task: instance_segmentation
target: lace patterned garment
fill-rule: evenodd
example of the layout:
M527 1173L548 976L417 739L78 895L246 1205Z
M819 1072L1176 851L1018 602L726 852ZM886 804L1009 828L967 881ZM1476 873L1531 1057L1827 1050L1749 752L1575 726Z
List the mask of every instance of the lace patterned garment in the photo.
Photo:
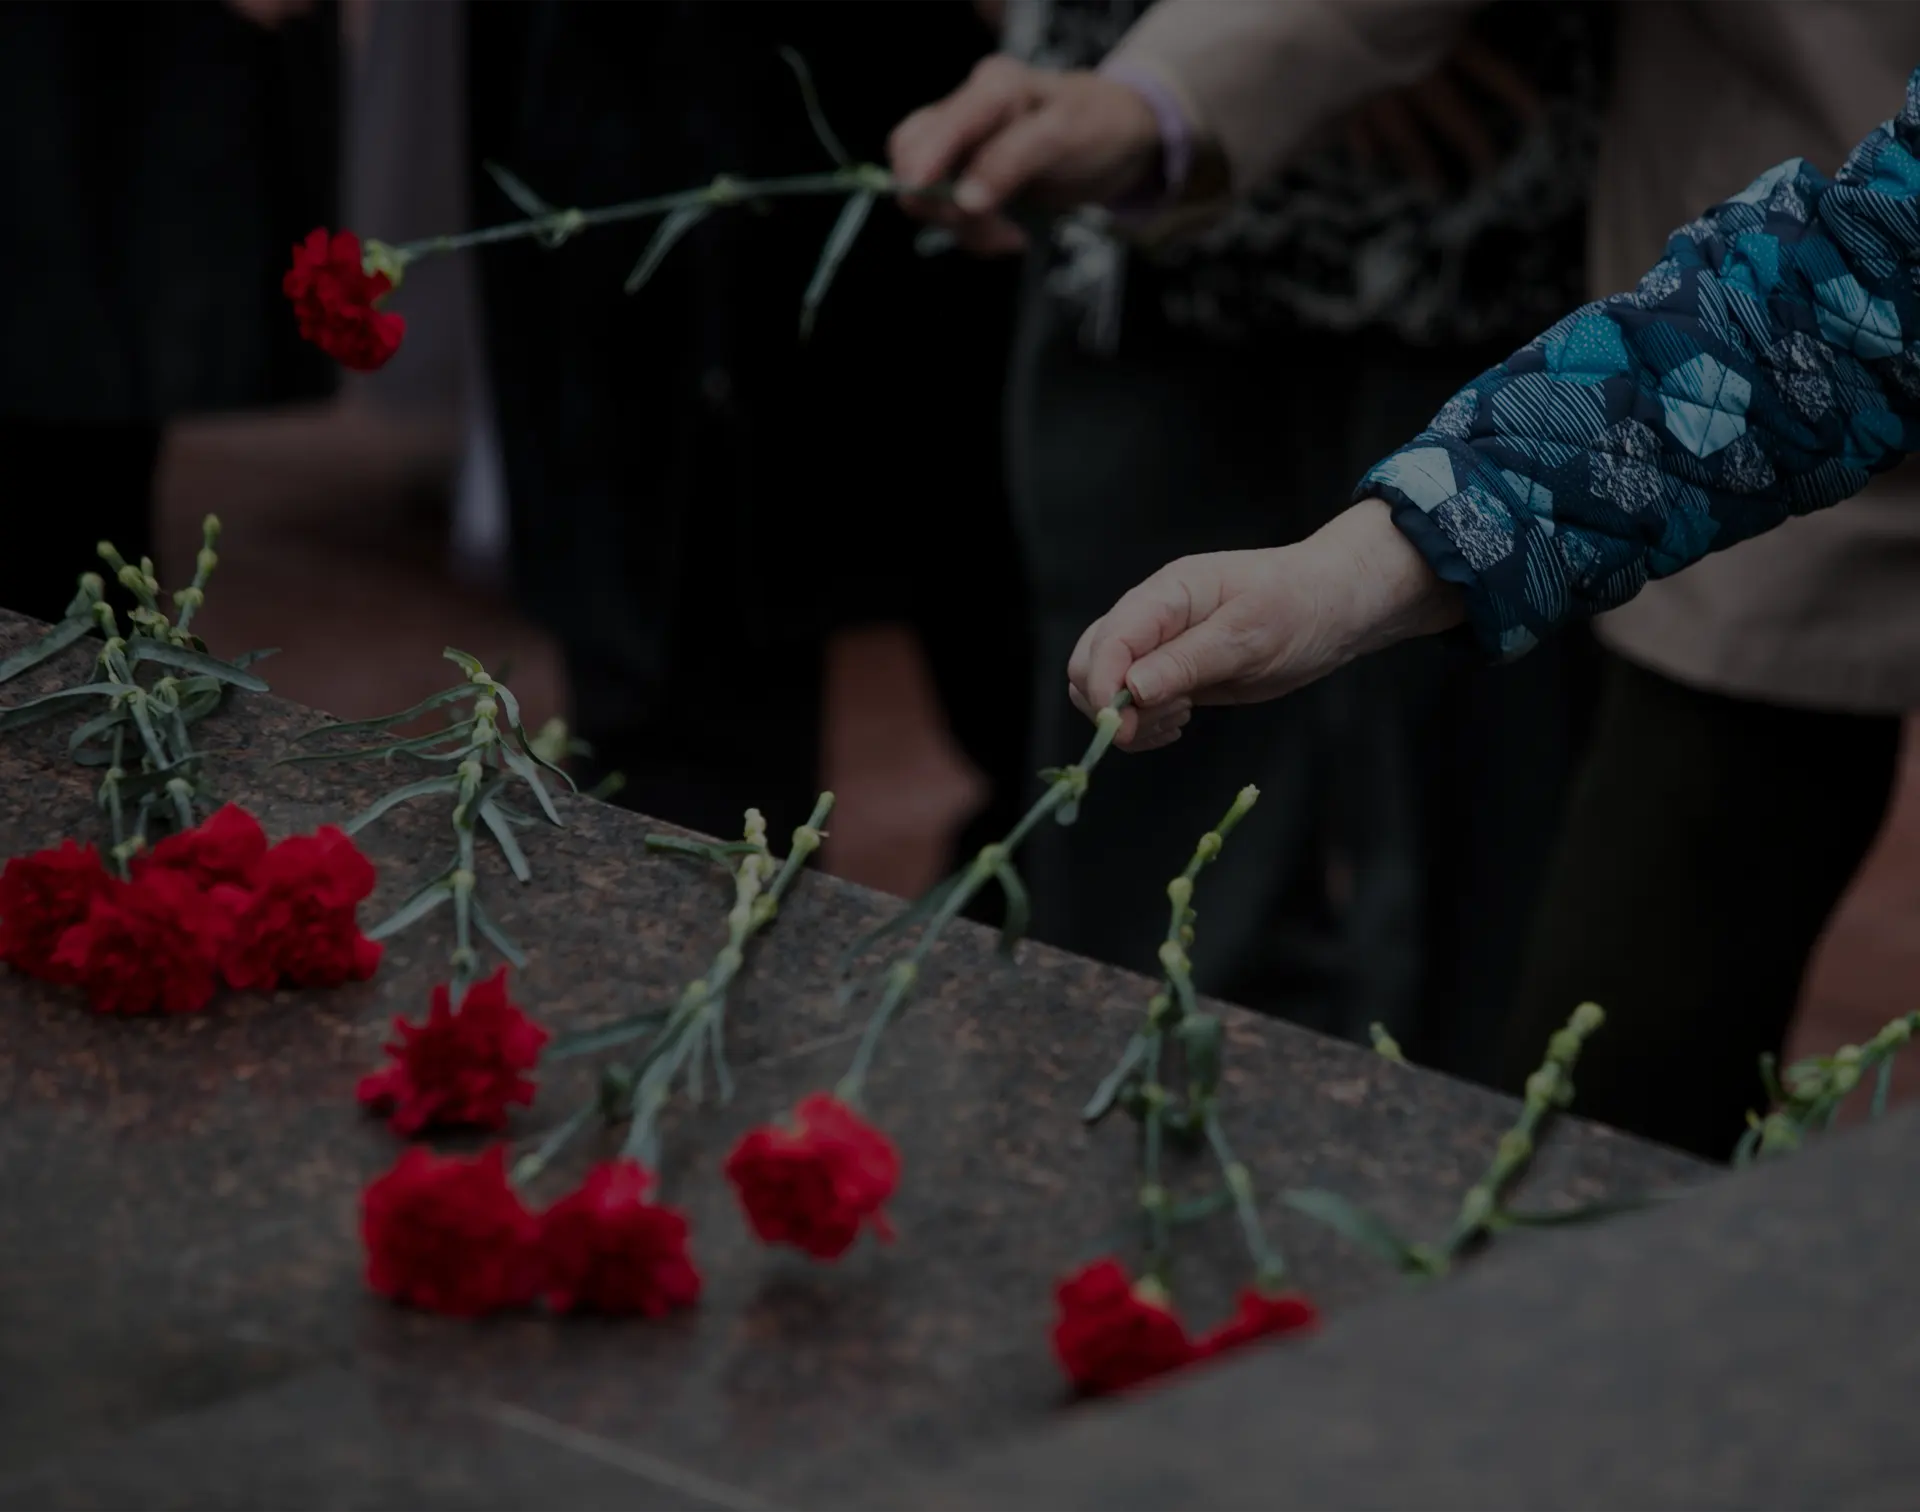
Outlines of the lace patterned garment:
M1490 655L1516 657L1564 622L1623 604L1646 583L1799 515L1840 502L1920 448L1920 70L1914 72L1902 113L1862 143L1831 182L1800 158L1782 164L1678 232L1635 291L1580 308L1451 399L1423 434L1371 470L1355 495L1387 498L1398 526L1443 579L1462 587L1472 627Z
M1147 252L1123 243L1104 214L1092 210L1063 222L1056 233L1051 291L1082 311L1082 338L1095 349L1112 350L1129 262L1139 265L1169 326L1218 342L1238 343L1299 324L1340 333L1382 329L1417 344L1474 343L1536 329L1583 299L1584 208L1591 182L1605 79L1604 15L1592 4L1505 0L1486 11L1475 33L1533 83L1547 104L1543 119L1517 139L1493 173L1434 202L1387 164L1362 162L1342 141L1316 147L1242 201L1198 238ZM1009 0L1003 42L1008 53L1044 67L1095 67L1147 9L1148 0Z

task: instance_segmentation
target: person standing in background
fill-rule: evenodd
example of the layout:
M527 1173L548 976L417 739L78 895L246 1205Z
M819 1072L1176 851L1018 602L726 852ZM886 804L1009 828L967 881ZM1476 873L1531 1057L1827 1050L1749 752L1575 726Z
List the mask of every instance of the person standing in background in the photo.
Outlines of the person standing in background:
M1010 321L1011 271L914 257L911 222L876 213L836 278L810 341L800 341L797 314L839 203L789 199L766 215L748 207L696 227L633 298L619 292L650 233L597 234L567 247L565 268L533 244L491 250L480 259L485 331L509 500L513 589L524 607L560 641L571 681L574 729L594 747L594 768L624 773L618 802L709 834L734 835L749 804L779 827L805 817L819 772L824 638L843 623L902 615L918 628L957 741L989 779L995 797L962 843L980 843L1016 813L1026 752L1022 719L1005 717L1027 657L1022 591L1001 478L997 396ZM810 63L827 116L854 154L878 157L890 122L992 44L965 0L898 6L843 3L622 6L498 0L469 7L470 109L475 162L498 161L554 203L600 204L703 184L722 173L772 176L827 167L779 47L790 44ZM499 190L475 169L476 218L512 213ZM1003 606L982 640L965 611L982 597Z
M1362 469L1474 374L1579 296L1585 204L1605 75L1606 10L1590 5L1495 5L1460 39L1461 6L1372 7L1012 0L1002 59L895 131L894 166L912 184L950 176L1061 203L1104 199L1119 215L1071 218L1030 255L1010 398L1011 478L1037 604L1036 754L1055 759L1078 738L1059 673L1084 627L1130 585L1167 559L1248 542L1298 540L1322 524ZM1351 1036L1379 1018L1427 1063L1481 1075L1512 996L1515 961L1490 946L1489 917L1520 931L1543 871L1588 707L1584 647L1566 642L1521 669L1485 672L1424 644L1348 670L1299 696L1198 727L1154 762L1108 765L1072 831L1036 833L1026 862L1039 936L1092 956L1147 970L1164 924L1160 888L1242 782L1264 790L1213 887L1198 965L1211 992ZM1047 155L1103 110L1130 112L1138 163L1050 184ZM1349 50L1391 57L1405 13L1447 35L1453 57L1345 89ZM1224 72L1280 58L1291 87L1243 91L1226 109L1204 87ZM978 250L1010 250L1023 240L1008 227L923 204ZM1238 148L1257 109L1266 151L1251 175Z
M1494 1053L1494 1081L1517 1092L1571 1002L1602 1000L1610 1025L1583 1056L1576 1110L1712 1159L1725 1159L1765 1091L1755 1061L1780 1050L1813 945L1881 825L1891 789L1902 713L1920 702L1920 528L1913 463L1868 483L1888 458L1884 426L1839 422L1878 381L1864 368L1897 353L1882 311L1849 312L1846 268L1831 265L1815 324L1769 332L1761 357L1772 413L1743 378L1688 392L1705 350L1669 342L1659 420L1722 485L1715 509L1791 497L1753 432L1807 426L1834 445L1811 489L1817 503L1861 495L1652 584L1715 543L1687 537L1705 507L1696 491L1669 499L1665 441L1637 419L1582 440L1591 462L1582 486L1604 519L1576 496L1569 515L1536 494L1530 508L1570 534L1563 560L1614 531L1623 546L1665 531L1658 552L1626 551L1603 597L1626 605L1600 621L1607 695L1525 952L1518 1006ZM1886 111L1920 48L1920 12L1872 3L1713 5L1679 1L1626 5L1591 226L1593 289L1605 296L1628 286L1679 221L1785 158L1721 211L1749 214L1772 194L1791 212L1802 196L1791 174L1810 160L1829 171ZM1248 183L1289 149L1300 101L1382 86L1438 62L1474 3L1410 0L1367 7L1371 33L1322 34L1341 64L1308 72L1261 7L1202 7L1214 30L1179 27L1192 0L1167 0L1129 42L1140 63L1167 63L1203 119L1221 120L1235 180ZM1127 597L1136 607L1175 577L1184 602L1233 574L1242 586L1188 630L1184 666L1198 674L1199 642L1234 624L1212 651L1256 663L1300 597L1252 561L1287 554L1251 551L1175 564ZM1125 130L1082 109L1066 130L1056 110L1044 152L995 166L1001 184L1035 181L1068 198L1140 154ZM1703 340L1743 361L1748 347L1723 302L1771 287L1765 240L1733 246L1727 294L1706 304ZM1566 447L1525 435L1537 419L1519 384L1492 402L1497 442L1541 463ZM1378 572L1347 581L1350 541L1330 558L1318 543L1292 561L1333 596L1379 590ZM1552 332L1531 344L1577 384L1603 373ZM957 216L970 240L1005 238L986 185ZM1214 700L1271 698L1292 680L1275 666ZM1478 400L1466 391L1439 411L1427 437L1456 436ZM1625 305L1655 308L1683 277L1669 261ZM1534 757L1526 748L1490 753L1491 775L1523 770ZM1712 218L1683 226L1672 245L1713 241ZM1513 948L1490 917L1481 932L1497 948ZM1294 647L1281 662L1312 661L1324 647ZM1325 539L1352 532L1353 511ZM1527 588L1554 597L1550 575Z
M301 339L279 287L295 242L335 217L338 118L338 17L334 5L275 0L71 4L42 0L0 6L0 300L0 453L9 474L0 515L0 605L50 621L61 617L79 573L97 568L96 542L110 538L131 561L154 553L154 476L165 422L175 416L324 397L336 381L332 363Z

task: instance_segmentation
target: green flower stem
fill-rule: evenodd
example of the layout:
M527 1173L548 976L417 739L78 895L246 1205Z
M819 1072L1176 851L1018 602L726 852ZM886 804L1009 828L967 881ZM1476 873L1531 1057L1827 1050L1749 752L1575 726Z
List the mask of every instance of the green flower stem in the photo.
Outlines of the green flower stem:
M744 962L744 948L758 928L773 917L778 901L769 889L777 870L766 841L766 821L758 809L747 810L743 832L748 850L733 869L734 903L728 914L728 937L703 975L684 987L675 1008L637 1068L630 1068L635 1080L631 1123L623 1154L649 1167L657 1164L657 1120L682 1069L689 1066L689 1101L700 1101L695 1080L700 1057L711 1035L710 1023L724 1019L727 992ZM831 794L823 794L808 824L795 832L790 862L818 847L819 825L831 807ZM724 1076L724 1057L715 1057L716 1077ZM790 879L799 869L794 866L779 873Z
M1205 1135L1220 1167L1225 1184L1231 1196L1242 1235L1255 1269L1256 1287L1264 1292L1280 1288L1287 1277L1283 1259L1267 1239L1249 1169L1235 1157L1228 1141L1217 1110L1217 1099L1209 1096L1203 1116Z
M215 546L222 529L216 516L209 514L203 518L203 541L196 558L195 574L189 587L174 594L173 601L179 613L177 623L178 639L185 642L194 614L204 605L207 583L218 562Z
M806 863L824 841L824 826L835 802L832 792L821 793L807 822L794 830L786 863L777 866L766 842L766 822L758 810L747 811L744 833L748 850L733 869L734 901L728 915L728 936L705 973L683 989L674 1009L634 1066L609 1066L606 1077L615 1084L632 1087L626 1106L632 1122L622 1153L650 1167L658 1166L657 1120L683 1071L687 1072L690 1101L699 1102L698 1072L703 1055L711 1055L718 1092L723 1101L731 1095L732 1084L724 1054L724 1018L731 986L744 965L746 950L753 937L776 920L781 903ZM649 837L650 848L660 849L666 837ZM588 1106L586 1113L605 1105L604 1096Z
M1164 1287L1170 1283L1171 1227L1169 1220L1169 1197L1162 1176L1168 1094L1160 1079L1165 1041L1160 1025L1172 1006L1166 994L1158 994L1150 1007L1150 1033L1140 1088L1142 1107L1141 1181L1138 1196L1145 1231L1146 1249L1144 1273Z
M1512 1128L1504 1134L1484 1175L1465 1195L1452 1229L1441 1247L1438 1258L1442 1269L1498 1223L1509 1187L1522 1174L1532 1158L1540 1126L1552 1110L1570 1105L1573 1093L1572 1073L1585 1039L1602 1025L1605 1016L1597 1004L1585 1003L1575 1010L1565 1027L1551 1037L1545 1060L1526 1082L1522 1112Z
M424 257L530 238L566 238L586 230L614 224L660 217L691 209L719 209L768 199L805 196L868 194L895 196L908 192L887 170L868 163L824 172L755 180L719 176L706 187L644 198L590 210L568 209L462 233L420 239L387 249L403 266ZM939 192L931 189L911 191L922 196Z
M588 1125L600 1105L595 1101L583 1105L553 1130L536 1149L516 1162L511 1174L515 1185L526 1186L536 1179L553 1159Z
M1787 1068L1776 1106L1763 1118L1749 1114L1749 1128L1735 1154L1736 1165L1797 1150L1809 1135L1827 1129L1837 1118L1843 1104L1872 1074L1877 1078L1873 1096L1873 1117L1884 1114L1888 1095L1892 1060L1920 1030L1920 1011L1889 1020L1864 1046L1844 1045L1829 1056L1812 1057Z
M995 880L1028 835L1046 816L1070 816L1088 789L1091 772L1108 751L1119 730L1121 712L1131 698L1124 688L1097 717L1095 733L1078 763L1050 774L1047 788L1003 840L985 846L948 889L943 902L928 921L912 949L887 969L881 998L869 1020L851 1065L836 1087L836 1096L851 1107L858 1104L881 1038L908 1001L923 966L941 935L989 881Z

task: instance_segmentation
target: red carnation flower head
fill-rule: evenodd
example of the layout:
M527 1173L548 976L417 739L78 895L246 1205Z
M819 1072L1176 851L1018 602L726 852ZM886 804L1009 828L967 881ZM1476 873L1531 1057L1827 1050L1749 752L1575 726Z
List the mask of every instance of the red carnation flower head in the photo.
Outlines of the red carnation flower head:
M1052 1348L1073 1385L1088 1393L1118 1392L1194 1362L1200 1355L1161 1289L1149 1282L1134 1283L1115 1260L1105 1259L1092 1263L1059 1284L1056 1293L1058 1316L1052 1331Z
M86 918L93 900L110 889L112 882L94 845L80 846L70 839L55 848L8 860L0 876L0 960L27 976L62 981L72 980L68 969L54 965L56 953L63 935Z
M1247 1289L1240 1294L1235 1315L1202 1337L1197 1346L1200 1355L1214 1357L1265 1337L1312 1330L1318 1327L1319 1315L1313 1303L1303 1295L1295 1293L1268 1295L1256 1289Z
M235 911L234 938L224 966L229 984L237 989L269 990L279 985L330 987L371 976L381 956L381 947L361 934L355 916L357 905L372 893L376 879L373 867L344 833L327 825L313 835L289 837L270 848L255 866L252 885L244 898L228 898Z
M375 371L384 365L400 347L406 325L402 316L377 309L379 301L395 287L399 262L390 255L380 257L375 243L364 257L358 237L347 231L332 233L318 227L294 248L292 265L283 278L283 292L292 303L302 336L345 367L358 371ZM381 264L370 271L369 261Z
M136 878L157 867L177 871L206 891L219 886L247 886L269 846L258 820L243 808L229 803L196 827L163 838L151 850L135 858L132 869Z
M541 1218L540 1245L544 1292L551 1307L562 1312L582 1310L656 1317L697 1303L702 1281L687 1252L688 1224L679 1212L647 1200L653 1177L635 1161L622 1159L596 1165L577 1190L553 1205Z
M409 1150L392 1170L371 1184L362 1195L362 1236L367 1258L366 1284L377 1294L422 1310L457 1316L476 1316L530 1304L538 1290L537 1222L507 1181L504 1149L496 1145L475 1158L441 1157L417 1147Z
M728 1158L725 1169L756 1235L765 1243L787 1243L819 1259L836 1259L850 1248L863 1225L871 1225L881 1240L891 1239L891 1230L881 1209L897 1188L901 1158L887 1137L838 1100L821 1093L803 1098L795 1111L795 1128L760 1127L745 1135Z
M196 1012L210 1003L218 982L218 967L231 924L223 909L180 873L160 868L129 883L115 881L93 898L86 919L63 934L54 959L64 978L82 985L97 1012L122 1014Z
M532 1104L536 1084L525 1074L535 1067L549 1033L509 1000L505 966L490 978L467 988L457 1013L452 1007L450 989L444 984L434 986L427 1022L418 1025L396 1017L393 1023L396 1038L384 1046L393 1063L363 1078L357 1091L360 1103L390 1116L392 1130L406 1138L430 1127L468 1126L496 1130L506 1126L509 1106Z

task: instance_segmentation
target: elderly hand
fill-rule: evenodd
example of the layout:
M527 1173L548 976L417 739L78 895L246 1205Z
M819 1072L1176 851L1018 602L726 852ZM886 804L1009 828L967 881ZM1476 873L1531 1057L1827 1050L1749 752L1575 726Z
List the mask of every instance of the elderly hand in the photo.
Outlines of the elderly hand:
M1153 749L1177 739L1195 705L1259 702L1289 693L1362 655L1411 636L1438 632L1460 622L1464 613L1457 590L1441 581L1394 526L1386 503L1367 499L1298 545L1188 557L1172 563L1132 590L1084 633L1069 662L1069 697L1090 718L1125 686L1134 696L1115 742L1125 750Z
M905 118L890 136L892 171L908 186L923 187L958 177L952 198L912 197L902 202L910 214L950 229L962 246L979 253L1015 252L1025 246L1025 234L996 211L1017 195L1049 210L1109 201L1136 189L1157 170L1161 145L1158 121L1144 97L1127 85L1090 71L1046 71L997 55L982 61L959 91Z

